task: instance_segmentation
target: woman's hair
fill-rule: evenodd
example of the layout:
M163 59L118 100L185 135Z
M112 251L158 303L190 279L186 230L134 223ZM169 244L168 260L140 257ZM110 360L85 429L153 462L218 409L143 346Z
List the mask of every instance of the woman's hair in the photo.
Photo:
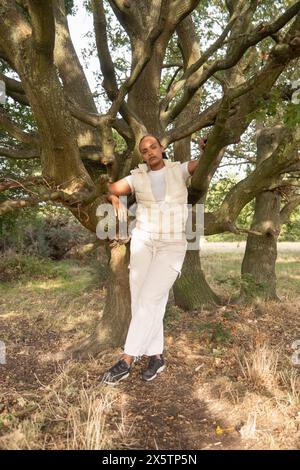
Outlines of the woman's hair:
M154 135L150 134L146 134L148 135L144 135L140 140L139 145L140 147L141 142L147 137L154 137L161 147L162 145L158 137ZM168 158L165 151L162 152L163 159L168 159Z

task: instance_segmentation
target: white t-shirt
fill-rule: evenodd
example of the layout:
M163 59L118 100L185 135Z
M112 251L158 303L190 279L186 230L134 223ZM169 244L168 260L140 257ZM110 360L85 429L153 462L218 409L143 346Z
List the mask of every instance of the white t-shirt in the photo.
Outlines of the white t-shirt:
M147 174L149 175L151 182L151 186L154 198L158 202L163 202L165 199L166 186L165 177L166 166L161 169L156 171L150 170ZM183 178L186 183L188 179L191 176L188 170L188 162L183 162L180 166ZM125 178L129 185L134 194L133 179L133 175L130 175Z

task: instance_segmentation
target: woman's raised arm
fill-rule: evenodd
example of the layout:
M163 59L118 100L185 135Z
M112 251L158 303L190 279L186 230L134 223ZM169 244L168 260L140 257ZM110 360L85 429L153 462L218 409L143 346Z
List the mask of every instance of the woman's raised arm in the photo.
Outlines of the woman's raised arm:
M199 161L200 160L190 160L188 163L188 170L191 176L194 173L198 165ZM200 152L200 156L204 151L207 141L207 136L203 136L205 137L199 139L198 144Z
M127 195L131 194L132 191L130 186L126 179L124 178L108 185L108 194L118 196Z
M108 185L108 190L107 199L112 205L114 209L115 214L120 221L125 221L127 217L127 208L119 201L119 196L123 196L131 194L132 190L129 184L125 178L124 178Z

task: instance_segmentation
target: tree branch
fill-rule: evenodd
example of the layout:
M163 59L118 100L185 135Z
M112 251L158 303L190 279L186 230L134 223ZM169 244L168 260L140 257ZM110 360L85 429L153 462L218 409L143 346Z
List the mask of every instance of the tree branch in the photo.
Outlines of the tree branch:
M92 0L93 15L93 19L96 41L97 50L100 63L100 66L104 79L102 84L110 100L113 101L117 95L118 89L117 81L114 67L112 59L110 53L108 45L107 32L107 24L103 4L103 0ZM117 3L123 3L122 1Z
M114 1L116 0L108 0L113 11L120 24L121 24L128 35L132 37L134 34L141 35L143 26L142 16L139 7L139 2L134 1L129 2L120 0ZM130 4L125 7L124 3Z
M144 41L137 47L133 47L133 62L132 71L130 77L122 84L108 113L109 116L115 117L118 112L125 97L138 79L151 57L154 44L162 32L165 24L169 3L163 0L161 2L159 16L158 20L154 27L147 31L147 35Z
M113 63L108 46L107 31L107 24L102 0L92 0L94 26L96 39L96 45L101 69L104 79L102 84L108 96L111 101L117 100L119 96L119 101L115 104L115 108L120 107L120 112L125 120L122 126L117 125L119 124L115 120L116 129L129 145L129 140L132 140L133 136L132 131L129 126L133 127L139 127L143 125L129 108L128 104L124 102L118 94L119 93L118 86ZM127 130L123 127L128 123ZM126 12L129 7L124 6ZM120 7L122 2L118 2Z
M280 221L281 225L284 224L289 223L292 212L297 208L300 203L300 195L295 195L295 196L291 198L287 204L281 209L280 214Z
M195 9L200 2L200 0L177 0L172 3L169 14L170 19L174 25L175 26L177 25L187 16Z
M29 100L25 94L21 94L7 90L7 95L14 99L17 102L21 104L26 106L30 106Z
M39 142L38 134L34 132L29 133L24 131L17 126L7 115L2 107L0 107L0 127L4 130L10 135L19 141L25 144L33 145L38 146Z
M8 200L4 202L0 203L0 216L1 216L9 212L11 212L15 210L27 207L31 207L36 205L40 202L42 202L42 201L32 198L33 199L27 198L29 199L15 200Z
M4 82L6 86L7 90L18 93L23 94L25 94L22 84L20 81L8 77L0 72L0 80L4 81Z
M299 147L300 139L300 126L293 131L285 129L285 131L278 146L271 155L271 156L262 161L250 175L240 182L227 194L215 215L217 219L222 220L227 223L233 223L244 206L258 194L265 190L274 189L280 186L280 175L284 168L288 167L291 163L299 161L299 157L294 149Z
M206 185L206 179L220 150L225 146L239 141L240 137L247 127L253 118L253 112L261 107L262 102L279 76L291 60L300 55L300 48L292 46L288 43L274 46L270 55L267 63L264 68L246 82L234 88L227 90L224 96L212 131L209 137L204 153L204 158L201 159L192 179L192 186L199 191ZM299 14L287 34L287 42L292 39L298 30L299 26L300 15Z
M218 71L227 69L233 67L240 59L248 48L256 44L266 37L272 35L281 28L296 15L300 10L300 0L291 7L272 24L263 26L259 25L255 30L248 33L228 57L216 60L204 70L200 77L193 79L192 75L200 66L204 64L203 60L208 58L211 54L208 55L208 51L213 48L222 36L227 28L232 26L234 18L229 22L221 36L209 49L206 53L204 53L198 62L188 69L179 82L176 82L163 102L164 110L168 104L181 89L185 86L185 91L180 101L171 109L162 113L161 119L167 124L174 120L189 101L198 88L204 84L212 75ZM191 79L188 83L189 76Z
M40 150L38 149L18 148L6 147L2 146L1 148L0 146L0 158L3 157L14 159L23 160L29 159L40 158Z
M53 59L53 55L55 39L55 28L53 8L53 4L52 0L43 1L37 0L28 0L28 8L31 19L32 27L33 31L32 38L35 50L39 53L49 57L51 59Z
M0 46L4 53L5 59L14 66L16 55L20 53L20 47L27 38L31 36L31 28L24 16L18 8L15 1L5 0L1 0L0 7Z
M55 201L61 202L62 198L64 194L63 191L56 191L45 194L41 197L30 197L22 199L16 200L7 200L1 203L0 204L0 216L1 216L7 213L18 209L22 209L26 207L30 207L38 205L40 202Z
M0 157L13 159L15 160L40 159L41 157L39 148L18 147L14 147L16 148L3 146L0 149ZM101 160L104 159L104 155L102 155L100 147L90 147L82 146L84 147L79 147L80 157L83 159L89 158L90 153L96 153L100 155Z
M5 178L1 180L0 181L0 192L13 189L25 189L23 190L33 192L27 187L29 186L46 185L48 186L46 179L40 176L36 176L38 177L29 177L25 179L19 180L18 180L11 178Z
M129 12L130 6L130 0L110 0L110 4L111 2L115 7L116 8L120 11L127 14Z
M98 113L92 113L84 109L83 109L73 102L70 98L68 101L68 106L71 114L79 120L87 124L97 128L101 128L105 125L111 124L114 120L112 117L105 114L102 115Z
M197 131L206 127L212 126L214 123L219 111L221 103L221 100L218 100L207 108L207 109L199 114L197 118L190 122L190 120L179 126L177 126L173 129L165 133L161 139L162 144L166 146L173 142L181 139L188 136Z
M79 60L72 41L70 34L64 0L53 0L55 21L55 37L54 60L63 83L65 95L72 99L82 108L92 113L97 113L97 109L94 102L93 96L91 91L82 66ZM101 148L101 141L97 128L88 125L80 120L75 120L75 127L78 147L85 146L86 149L93 148L91 155L86 154L86 158L95 158L101 159L102 155L99 151Z
M11 97L16 101L22 104L26 105L30 105L30 104L27 97L26 96L21 82L17 80L11 78L1 73L0 74L0 79L4 81L5 82L7 95Z
M264 234L265 233L249 229L243 229L239 228L234 224L229 224L229 222L226 226L227 231L238 235L247 234L252 234L258 236L263 236Z
M170 87L170 89L165 97L162 101L160 106L161 112L160 111L161 120L163 121L168 119L170 123L169 115L171 111L166 111L169 104L176 95L186 84L189 77L196 72L197 72L212 55L215 52L221 47L225 38L232 27L238 16L234 16L227 25L222 33L216 41L202 54L200 58L189 67L187 69L181 78ZM200 79L202 75L198 78ZM201 86L200 84L198 88Z
M70 209L78 207L83 204L87 201L89 201L92 196L96 199L95 192L98 196L103 193L103 188L95 188L92 190L81 189L72 193L67 192L60 189L60 186L56 186L55 188L49 188L50 185L46 182L48 187L48 189L39 193L35 193L34 196L17 200L10 199L3 201L0 205L0 216L11 211L21 208L27 207L34 206L41 202L57 202L62 204ZM27 191L29 189L23 188Z

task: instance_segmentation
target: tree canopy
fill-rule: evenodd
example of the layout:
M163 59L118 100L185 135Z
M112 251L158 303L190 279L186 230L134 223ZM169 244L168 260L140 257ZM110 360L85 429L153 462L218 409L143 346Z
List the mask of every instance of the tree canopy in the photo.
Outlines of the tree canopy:
M218 206L205 215L205 234L236 231L235 222L243 208L262 190L287 187L286 174L296 183L299 170L299 107L292 84L297 80L300 49L300 2L246 0L206 1L184 0L118 0L85 2L93 17L94 30L89 33L99 60L98 90L91 90L71 39L67 16L75 10L73 2L58 0L40 2L36 0L0 0L0 79L5 83L8 99L0 113L1 137L0 151L2 172L0 214L50 201L66 206L88 230L96 231L96 208L104 199L108 182L126 175L140 160L138 141L148 132L158 135L175 160L183 161L195 156L193 150L197 136L207 134L208 142L191 183L191 201L197 202L207 194L212 177L227 159L248 165L245 178L226 191ZM255 136L260 127L283 126L280 139L267 159L256 165ZM299 198L298 193L292 190L293 208Z

